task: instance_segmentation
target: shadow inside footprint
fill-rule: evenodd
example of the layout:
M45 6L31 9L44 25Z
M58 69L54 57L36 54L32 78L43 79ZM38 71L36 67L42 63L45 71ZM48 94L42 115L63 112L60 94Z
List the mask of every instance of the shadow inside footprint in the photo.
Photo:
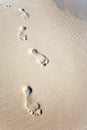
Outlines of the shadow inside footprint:
M26 93L27 91L28 95L32 94L32 90L33 91L31 87L29 86L28 85Z

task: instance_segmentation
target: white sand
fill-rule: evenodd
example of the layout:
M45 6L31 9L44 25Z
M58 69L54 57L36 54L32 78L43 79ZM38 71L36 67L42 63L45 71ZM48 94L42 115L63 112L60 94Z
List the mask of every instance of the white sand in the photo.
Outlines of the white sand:
M14 0L12 3L11 0L4 1L0 0L2 5L0 9L0 130L87 130L87 23L76 18L70 14L66 12L65 13L56 7L55 3L51 0ZM23 87L29 84L33 89L33 98L41 104L43 112L42 116L36 117L31 117L27 112L24 105L24 95L22 91ZM45 67L40 66L36 61L34 57L27 55L28 48L34 48L38 50L43 54L50 60L49 64ZM28 35L28 41L20 41L17 37L18 30L20 26L27 26L26 34ZM30 19L23 19L19 16L18 9L22 8L26 9L30 16ZM11 4L11 7L5 7L5 4Z

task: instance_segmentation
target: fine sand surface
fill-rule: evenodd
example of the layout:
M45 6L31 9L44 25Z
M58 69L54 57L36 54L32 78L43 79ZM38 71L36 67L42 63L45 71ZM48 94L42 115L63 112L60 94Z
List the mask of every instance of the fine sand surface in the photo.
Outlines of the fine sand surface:
M53 0L13 0L15 1L7 0L0 0L0 53L0 130L87 130L87 25L86 21L82 21L76 18L72 15L66 11L65 12L57 8ZM36 116L31 116L27 111L25 107L25 96L23 92L24 87L30 85L33 90L32 94L32 98L36 103L40 103L42 111L42 115ZM37 49L40 53L47 57L49 63L45 66L43 66L37 62L38 58L34 55L30 54L29 51L32 48ZM17 9L23 8L30 14L27 19L24 14L20 14L21 12ZM20 36L16 34L20 31L19 27L26 26L26 30L22 31ZM19 37L23 35L23 39Z

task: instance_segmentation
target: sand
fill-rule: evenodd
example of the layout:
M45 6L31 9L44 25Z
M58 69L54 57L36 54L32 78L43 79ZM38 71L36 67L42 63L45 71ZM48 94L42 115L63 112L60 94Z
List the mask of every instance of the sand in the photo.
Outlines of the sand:
M1 7L0 8L0 130L87 130L87 68L87 25L86 21L81 21L81 19L78 19L68 12L58 9L53 0L18 0L10 1L12 0L0 0ZM40 103L42 111L43 111L42 115L34 117L30 116L25 107L25 96L22 90L26 86L30 86L33 90L32 98L37 102ZM49 63L44 67L38 64L35 57L27 54L27 52L32 48L37 49L40 53L44 55L49 59ZM27 40L22 40L17 37L18 32L20 27L25 26L28 28L23 32L23 36L27 35ZM24 15L20 15L19 10L21 8L25 9L29 16L28 18L23 18Z

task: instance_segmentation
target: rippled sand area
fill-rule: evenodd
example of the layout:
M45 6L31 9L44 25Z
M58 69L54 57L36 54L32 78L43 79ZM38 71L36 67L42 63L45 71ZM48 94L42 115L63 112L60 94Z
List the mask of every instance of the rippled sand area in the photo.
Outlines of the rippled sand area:
M78 19L68 12L59 9L56 5L53 0L16 0L0 0L0 130L63 130L87 130L87 67L87 22L80 19ZM23 92L24 88L26 90Z

